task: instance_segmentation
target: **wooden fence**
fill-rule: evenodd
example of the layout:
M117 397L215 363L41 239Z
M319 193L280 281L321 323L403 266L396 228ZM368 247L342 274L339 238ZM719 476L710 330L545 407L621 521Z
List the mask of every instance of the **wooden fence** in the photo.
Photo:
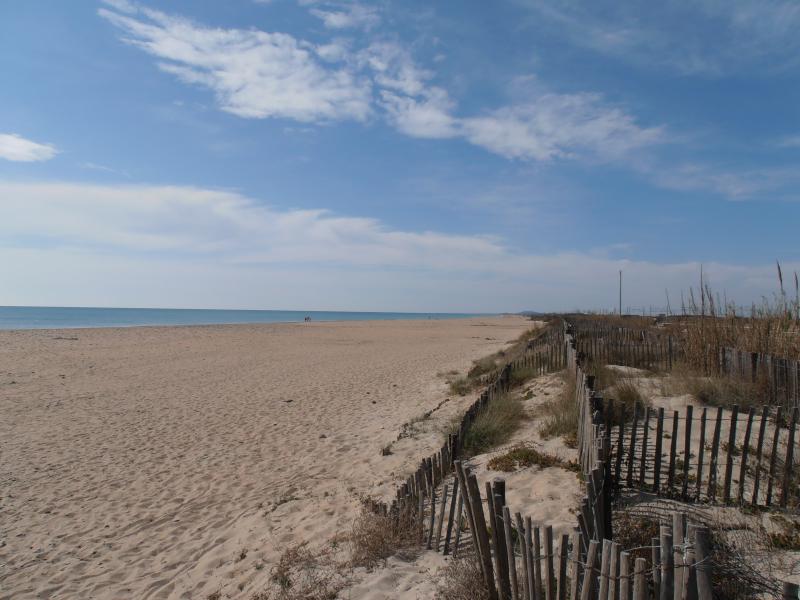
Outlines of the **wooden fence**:
M800 403L800 361L756 352L750 352L735 348L721 348L718 360L718 374L725 376L735 378L752 383L764 382L769 395L768 399L770 404L783 406L786 410L796 408Z
M686 524L685 514L673 514L673 528L662 524L660 537L652 541L651 563L644 558L634 558L633 549L623 549L613 540L611 491L625 463L623 454L614 452L613 437L625 439L625 428L608 422L602 397L593 390L593 379L584 372L586 358L579 351L572 331L568 328L547 337L547 343L533 343L522 357L505 366L466 412L456 433L450 435L445 445L435 455L422 461L416 472L400 485L393 503L373 503L373 510L416 529L425 548L457 557L467 554L474 556L491 600L713 600L711 576L716 563L712 560L708 528ZM535 523L506 504L506 483L501 477L484 483L484 496L476 476L459 457L464 438L480 411L498 395L509 392L512 370L535 364L538 375L565 367L575 379L575 399L579 414L578 438L581 470L586 492L580 504L573 533L554 536L553 526ZM783 598L798 600L798 587L785 583ZM677 467L677 457L670 462Z
M795 461L798 408L793 409L790 415L785 415L780 407L774 408L767 406L740 411L736 405L731 409L686 406L682 411L667 411L663 408L634 408L632 415L626 414L624 406L616 409L610 399L605 407L612 441L611 461L614 465L614 485L621 487L633 487L688 501L701 501L768 507L796 506L800 498Z
M570 322L578 351L584 353L595 365L612 364L652 370L670 371L675 363L683 359L681 338L653 329L633 328L611 325L585 318ZM800 405L800 361L736 348L722 347L717 350L708 347L705 362L706 374L735 378L752 383L764 384L766 402L775 406L781 405L787 414Z
M589 361L599 365L606 364L621 365L644 369L668 371L672 369L674 362L679 359L680 344L673 336L649 329L635 329L618 326L613 326L586 320L580 320L569 324L576 346L577 351L585 355Z

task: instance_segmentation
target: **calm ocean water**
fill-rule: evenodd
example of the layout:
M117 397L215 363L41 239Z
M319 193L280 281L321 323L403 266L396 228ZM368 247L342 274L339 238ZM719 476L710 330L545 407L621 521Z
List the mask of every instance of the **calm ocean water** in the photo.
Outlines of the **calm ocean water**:
M178 325L302 322L307 315L314 321L348 321L414 319L450 319L484 315L476 314L446 313L357 312L324 311L237 310L191 309L92 308L87 307L0 307L0 329L28 329L79 328Z

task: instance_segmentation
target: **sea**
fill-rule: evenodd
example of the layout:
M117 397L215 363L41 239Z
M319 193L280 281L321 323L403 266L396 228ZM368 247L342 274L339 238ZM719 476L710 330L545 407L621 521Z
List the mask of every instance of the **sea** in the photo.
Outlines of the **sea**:
M198 309L64 307L38 307L6 306L0 308L0 329L7 330L30 329L57 329L115 327L193 325L302 322L308 317L312 322L321 321L405 320L450 319L483 316L489 316L485 313L453 313L310 311Z

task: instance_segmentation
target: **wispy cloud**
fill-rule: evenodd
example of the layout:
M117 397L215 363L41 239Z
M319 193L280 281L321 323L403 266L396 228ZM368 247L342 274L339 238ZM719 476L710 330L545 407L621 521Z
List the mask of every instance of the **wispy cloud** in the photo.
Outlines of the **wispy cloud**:
M791 0L702 0L695 2L672 0L656 3L640 0L622 3L609 0L594 2L565 2L553 0L516 0L536 14L535 27L546 27L568 38L570 42L625 61L648 66L658 65L685 74L722 75L766 62L770 69L797 62L796 51L800 46L796 32L800 24L800 5Z
M691 191L710 192L732 200L746 200L755 199L765 194L771 198L783 196L795 199L794 191L800 182L800 172L797 168L781 167L745 168L736 169L701 163L674 164L667 168L650 166L642 168L642 173L655 184L663 188L680 191Z
M388 123L405 135L422 138L460 138L506 158L525 160L572 159L591 155L593 159L617 160L633 150L663 141L661 127L644 127L619 107L608 105L598 93L559 94L540 90L522 103L488 110L479 115L460 115L456 102L442 85L435 83L436 72L418 65L407 48L397 41L381 39L354 51L341 39L317 46L282 33L268 33L256 30L212 29L157 11L127 4L127 10L101 9L100 14L126 33L125 40L160 59L159 67L186 82L212 88L222 109L245 118L279 117L308 122L349 119L362 121L372 114L382 114ZM360 4L352 4L348 10L358 12ZM312 3L312 10L322 10L319 3Z
M786 136L776 141L775 144L777 147L786 148L800 148L800 134L797 134Z
M159 59L158 67L185 82L209 88L214 92L221 109L244 118L282 117L305 122L348 119L363 121L370 115L371 83L344 66L333 68L319 62L313 45L283 33L269 33L252 29L222 29L205 27L186 19L136 5L129 5L134 13L101 8L98 13L125 33L125 41L142 49Z
M314 16L322 20L326 28L333 29L362 28L368 30L379 24L380 16L376 7L356 2L309 2L304 3L313 5L309 12Z
M17 134L4 134L0 133L0 158L11 161L20 162L37 162L50 160L59 152L54 145L50 144L34 142Z
M536 160L573 157L578 154L589 153L594 158L611 161L622 158L633 150L663 141L663 127L644 128L638 125L635 119L618 108L605 104L601 95L588 93L570 94L544 93L529 103L492 111L484 116L462 119L463 134L470 142L506 157Z

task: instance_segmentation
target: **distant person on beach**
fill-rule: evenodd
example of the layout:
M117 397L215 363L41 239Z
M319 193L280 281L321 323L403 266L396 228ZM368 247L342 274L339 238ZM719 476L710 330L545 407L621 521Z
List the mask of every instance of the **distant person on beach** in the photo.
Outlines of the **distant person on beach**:
M311 321L311 317L309 316L305 316L304 319L305 322L309 322Z

